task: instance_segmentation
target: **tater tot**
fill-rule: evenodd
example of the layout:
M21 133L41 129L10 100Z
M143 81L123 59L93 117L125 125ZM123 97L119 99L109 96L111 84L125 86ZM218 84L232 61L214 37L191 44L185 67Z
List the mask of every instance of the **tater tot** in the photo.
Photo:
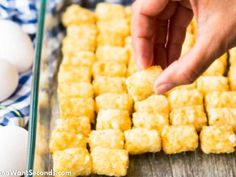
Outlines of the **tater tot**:
M112 176L126 176L129 163L129 158L128 153L126 150L122 149L114 149L97 147L93 149L92 150L91 154L92 158L92 166L93 170L92 171L94 174Z
M103 109L105 110L100 110L98 113L97 119L96 130L100 130L113 129L124 131L131 128L131 119L129 115L129 112L125 110L113 109Z
M123 94L109 93L105 93L107 94L102 94L97 97L96 98L96 110L97 112L102 109L119 109L123 110L132 111L133 103L133 101L131 97L127 94Z
M210 108L207 110L209 125L229 125L233 127L236 132L236 108Z
M156 130L152 130L141 128L133 128L133 129L125 131L125 147L127 151L131 154L141 154L149 152L157 152L161 150L161 140L159 132Z
M91 68L93 65L96 59L96 57L94 53L93 52L85 51L79 51L70 55L64 56L63 61L62 59L62 64L64 68L73 66L74 67L78 67L83 66Z
M115 34L119 36L125 37L129 35L130 35L130 29L126 19L121 19L119 20L114 21L98 22L97 24L98 30L100 33ZM112 29L111 27L112 25Z
M229 50L229 59L230 65L235 65L236 63L236 47L235 47Z
M179 153L187 151L195 151L198 146L198 135L193 125L173 125L172 126L168 126L164 127L161 134L162 142L163 149L166 154L172 154Z
M125 39L125 48L127 48L129 52L129 56L131 60L132 57L132 37L131 36L127 36Z
M79 147L86 148L87 143L87 139L84 135L79 133L80 134L70 133L72 132L67 132L55 130L52 133L51 138L49 144L49 146L50 152L54 152L59 150L63 150L69 148L75 148Z
M58 76L58 80L59 84L67 84L79 82L91 82L92 74L91 69L87 67L73 67L65 68L61 67Z
M186 106L188 107L183 107L177 108L172 110L170 114L170 123L173 125L192 125L197 129L195 130L200 131L202 127L203 126L207 124L207 121L206 114L205 114L203 106Z
M132 37L131 36L127 36L125 42L125 44L129 46L132 45Z
M200 92L204 94L214 91L227 91L229 90L228 79L227 77L221 76L202 76L197 79L197 87Z
M93 98L94 94L93 85L89 83L85 82L79 82L77 83L59 84L58 89L58 94L59 100L63 99L72 98L82 98L80 97L87 98Z
M196 82L192 82L194 83L190 84L178 86L174 88L169 91L168 91L167 95L171 93L172 91L177 90L192 90L197 89L197 83Z
M231 153L235 151L236 143L236 136L234 132L233 131L232 127L228 126L216 125L212 126L204 126L200 134L201 149L205 154L214 153L218 154L221 153Z
M230 88L231 91L236 91L236 75L234 76L229 78Z
M224 66L227 67L228 63L228 59L227 61L228 57L228 54L226 53L224 54L217 59L220 60L222 63L223 61Z
M169 120L167 116L163 116L162 114L157 113L139 112L135 112L134 114L133 112L133 117L132 119L133 125L135 128L139 128L154 129L159 131L160 133L164 126L169 125Z
M89 143L90 149L93 149L97 147L111 148L116 149L123 149L124 147L124 136L123 132L119 130L109 129L107 130L96 130L92 131L89 137Z
M120 77L125 77L127 73L127 68L125 64L118 62L120 61L114 61L110 60L108 61L98 61L94 63L93 68L93 77L96 78L100 76Z
M228 75L229 77L234 76L235 78L236 74L236 64L234 65L232 65L230 66Z
M96 36L98 32L97 33L97 28L95 24L87 24L85 25L72 25L68 27L67 26L66 32L67 30L67 36L74 38L85 39L90 39L95 40L96 38Z
M205 99L205 104L207 109L210 108L224 108L222 107L236 108L236 92L230 91L227 91L223 92L213 92L206 94Z
M143 101L135 102L134 108L136 112L143 112L154 113L158 113L162 114L166 116L168 116L169 110L169 105L168 100L165 96L161 95L153 95L144 100Z
M69 98L71 99L66 99L60 100L59 104L60 112L60 117L63 119L69 119L77 117L85 116L90 118L90 120L93 124L94 120L95 112L95 103L93 99L91 98Z
M111 46L106 45L108 46L100 46L97 48L96 55L98 61L108 61L110 60L119 62L124 64L127 65L129 58L129 54L127 49L126 48Z
M69 132L77 134L80 133L84 135L84 136L88 136L90 134L91 130L90 119L87 117L76 117L78 118L68 119L57 119L56 126L56 131Z
M60 173L63 174L66 172L70 172L72 174L68 175L57 175L56 177L63 177L61 176L68 177L84 176L88 176L91 174L92 168L92 161L89 153L87 149L85 148L72 148L62 151L55 151L57 152L53 153L52 159L53 157L53 171L57 173L58 174Z
M126 8L125 6L125 11L126 19L129 25L130 24L131 24L132 11L131 6L127 6Z
M87 51L94 52L96 48L96 38L81 38L70 37L68 36L64 38L62 44L62 51L63 55L67 56L68 55L73 55L73 54L78 52L79 51Z
M66 10L62 17L62 21L64 25L65 26L67 27L71 25L91 24L94 24L96 21L96 17L94 13L86 9L74 4L74 5L69 6Z
M118 35L114 33L104 33L100 32L97 37L97 45L100 46L110 46L123 47L125 43L125 37L121 36L123 35Z
M181 107L186 106L190 106L203 105L203 96L198 90L194 89L195 90L175 90L169 93L168 97L171 108L172 109Z
M159 66L153 66L145 70L135 73L129 77L126 81L127 88L130 95L133 97L134 101L140 101L145 99L153 94L154 94L153 86L154 82L157 77L162 71L161 67Z
M96 16L98 21L112 21L116 20L125 19L125 10L124 6L116 4L106 3L101 3L97 4L95 11Z
M99 95L107 93L119 93L117 94L127 93L126 85L125 84L125 80L124 78L116 77L97 77L93 82L94 89L95 95Z
M223 76L225 72L226 68L225 64L222 60L216 59L208 68L202 75L205 76Z
M230 90L235 91L236 91L236 63L235 65L231 65L229 69L228 76L230 86Z

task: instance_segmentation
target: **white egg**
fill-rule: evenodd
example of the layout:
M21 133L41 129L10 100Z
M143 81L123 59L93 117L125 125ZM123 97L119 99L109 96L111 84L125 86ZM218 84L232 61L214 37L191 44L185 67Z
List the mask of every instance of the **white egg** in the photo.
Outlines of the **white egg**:
M20 26L13 22L8 20L0 20L0 57L1 61L2 59L7 61L13 65L16 66L17 70L21 73L29 69L32 65L33 61L34 51L33 46L31 40L27 34L20 28Z
M6 99L11 96L17 87L18 83L19 77L17 70L14 66L9 63L5 61L0 59L0 79L1 83L0 90L0 102Z
M7 175L1 174L3 172L7 172L15 170L20 171L20 172L25 171L26 167L27 152L28 132L24 129L20 127L14 126L9 126L5 127L0 127L0 143L1 141L0 149L0 177L4 177ZM18 176L16 175L10 175L9 177Z

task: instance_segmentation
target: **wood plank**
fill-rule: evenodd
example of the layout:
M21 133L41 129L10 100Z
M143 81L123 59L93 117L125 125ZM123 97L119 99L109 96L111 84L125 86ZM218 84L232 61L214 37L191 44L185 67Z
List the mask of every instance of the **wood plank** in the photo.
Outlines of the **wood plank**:
M152 154L150 153L145 155L131 156L130 159L130 167L128 171L128 177L172 177L172 172L170 164L168 162L168 156L167 156L162 152L160 153Z
M208 155L204 154L199 150L195 152L190 152L173 155L165 155L163 152L155 154L150 154L135 156L131 156L130 161L130 166L127 177L235 177L235 172L236 168L235 164L236 162L236 158L235 153L233 154Z

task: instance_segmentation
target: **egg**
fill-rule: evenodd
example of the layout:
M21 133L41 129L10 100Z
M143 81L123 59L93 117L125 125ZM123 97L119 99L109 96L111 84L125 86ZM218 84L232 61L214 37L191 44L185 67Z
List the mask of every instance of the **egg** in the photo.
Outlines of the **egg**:
M34 51L33 46L31 40L27 34L23 31L19 25L11 21L7 20L0 20L0 60L5 60L15 66L20 73L27 71L32 65L33 61Z
M28 133L26 130L20 127L14 126L9 126L5 127L0 127L0 143L1 141L0 150L0 177L6 177L6 174L1 173L3 172L8 172L11 170L16 170L21 172L26 170L27 151ZM11 175L7 177L13 177L18 175L15 175L11 174Z
M1 83L0 90L0 102L5 100L6 99L11 96L16 89L18 84L19 76L17 70L14 66L9 63L5 61L0 59L0 79Z

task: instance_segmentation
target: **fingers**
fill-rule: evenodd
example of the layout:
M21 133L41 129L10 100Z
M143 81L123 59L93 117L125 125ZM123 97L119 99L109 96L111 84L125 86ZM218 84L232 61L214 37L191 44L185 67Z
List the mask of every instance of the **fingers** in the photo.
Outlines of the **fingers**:
M165 68L167 65L167 51L165 45L167 40L168 26L168 20L159 20L157 19L155 24L156 28L155 33L153 37L153 39L154 51L153 49L154 59L153 64L155 65L159 65L163 68Z
M168 54L168 65L169 65L180 57L182 46L182 45L184 41L187 27L191 21L191 20L193 16L192 10L189 9L184 7L181 5L179 5L173 17L171 18L169 32L169 37L167 46Z
M169 0L138 0L136 1L140 1L141 9L141 13L147 16L155 17L156 16L160 14L164 9L169 2Z
M155 29L155 24L154 26L155 21L155 17L164 9L168 2L167 0L138 0L134 3L133 7L132 28L132 41L133 45L134 57L137 61L138 67L142 69L152 65L154 56L153 53L154 48L153 45L153 37Z
M169 20L174 14L176 10L177 4L177 3L170 2L165 8L157 17L155 21L156 21L155 25L156 27L153 38L154 52L153 50L154 56L154 60L153 64L162 66L162 68L166 68L168 63L167 60L167 50L166 46L169 27Z
M213 61L221 55L231 46L235 43L235 35L235 21L233 21L229 18L226 22L225 20L225 16L231 17L235 16L236 11L228 10L231 6L229 2L217 1L207 1L203 0L201 1L189 1L196 17L198 25L198 33L197 40L194 46L186 55L175 61L173 60L177 59L180 54L180 47L182 43L184 38L185 28L186 24L181 24L181 21L186 23L192 15L186 9L181 10L181 12L176 12L174 19L172 19L169 33L167 46L168 48L168 58L170 63L174 61L168 68L164 70L162 74L156 79L154 86L157 93L161 94L171 89L176 86L181 85L190 84L202 74ZM186 0L185 3L180 3L185 7L189 8L189 5ZM220 25L220 29L215 27Z
M188 53L182 58L173 62L169 67L164 70L162 74L158 77L156 81L155 80L154 88L158 94L162 94L179 85L183 85L192 83L195 79L199 77L203 71L207 68L214 59L214 56L212 55L216 49L217 48L213 48L208 51L208 47L211 43L213 39L209 38L210 39L201 39L203 38L196 40L196 43L189 53Z

